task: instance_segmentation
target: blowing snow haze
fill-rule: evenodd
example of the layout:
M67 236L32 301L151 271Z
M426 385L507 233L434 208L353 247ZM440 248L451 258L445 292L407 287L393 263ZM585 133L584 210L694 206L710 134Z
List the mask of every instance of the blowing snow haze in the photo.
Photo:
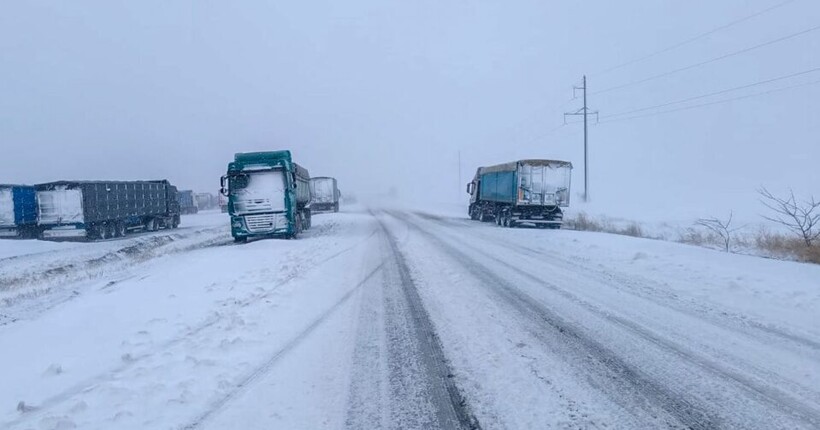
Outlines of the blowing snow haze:
M820 126L816 120L820 73L811 72L702 98L697 97L817 68L820 49L820 4L810 0L626 1L593 0L582 2L353 1L283 2L8 2L0 17L0 182L35 183L60 179L123 179L166 178L181 187L213 192L234 152L289 148L314 175L337 176L343 192L377 196L393 188L401 200L467 204L464 186L478 167L523 158L552 158L572 161L575 203L583 186L583 144L579 117L562 117L580 108L581 98L572 100L572 87L588 74L590 110L600 111L600 124L590 125L590 187L594 203L613 215L675 217L735 211L750 219L760 212L755 191L759 186L810 194L820 182ZM665 104L695 97L684 104ZM458 178L458 152L463 170Z
M232 1L29 1L6 1L0 11L0 429L372 430L665 429L722 430L820 429L820 54L820 1L812 0Z

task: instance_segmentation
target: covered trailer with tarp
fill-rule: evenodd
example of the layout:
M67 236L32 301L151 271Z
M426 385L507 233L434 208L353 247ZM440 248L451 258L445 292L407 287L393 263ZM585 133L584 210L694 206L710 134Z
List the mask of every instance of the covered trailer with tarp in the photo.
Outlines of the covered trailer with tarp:
M313 212L322 211L327 211L338 212L341 193L337 186L337 180L332 177L312 177L310 181L311 191L311 208Z
M27 238L32 238L37 236L38 229L37 225L38 213L36 191L33 186L21 185L0 184L0 237Z
M470 195L470 203L468 213L473 220L494 221L500 225L510 227L525 224L534 225L541 228L560 228L563 221L563 208L569 206L572 163L566 161L539 159L529 159L478 168L474 178L467 186L467 191Z
M68 239L72 238L105 239L124 236L131 230L140 230L155 231L162 228L176 228L180 222L179 204L177 198L177 189L166 180L152 181L60 181L36 185L39 213L39 225L42 237L48 239Z

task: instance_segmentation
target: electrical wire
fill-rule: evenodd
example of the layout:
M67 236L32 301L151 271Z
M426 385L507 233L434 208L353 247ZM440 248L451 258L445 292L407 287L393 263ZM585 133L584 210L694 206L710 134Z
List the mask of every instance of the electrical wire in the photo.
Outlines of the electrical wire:
M704 38L713 34L767 13L792 3L797 0L786 0L779 3L754 13L715 28L685 40L643 56L625 62L598 72L589 75L592 76L600 76L633 64L647 60L661 54L666 53Z
M745 53L781 42L797 37L801 36L814 31L820 30L820 25L815 26L772 40L739 50L725 54L703 61L638 80L600 90L595 92L591 92L590 95L600 94L641 84L695 68Z
M790 74L735 87L712 92L682 99L669 102L630 110L607 115L603 118L609 119L608 118L626 115L664 107L718 95L749 88L787 79L795 77L820 71L820 67L810 69Z
M820 80L816 80L805 83L779 88L732 98L699 104L672 109L643 115L639 115L628 117L603 120L598 123L602 124L645 118L681 111L694 109L704 107L757 97L785 91L802 87L820 84Z

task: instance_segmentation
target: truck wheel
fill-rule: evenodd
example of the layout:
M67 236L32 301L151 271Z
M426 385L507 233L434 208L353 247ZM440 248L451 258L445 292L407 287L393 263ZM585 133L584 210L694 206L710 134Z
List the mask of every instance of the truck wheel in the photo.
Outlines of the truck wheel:
M149 232L157 231L156 230L156 220L153 218L151 218L146 221L144 229Z
M107 235L110 239L111 238L117 237L117 227L115 222L110 222L108 223L107 224Z
M173 219L172 228L176 229L177 228L179 227L180 223L180 218L177 214Z
M237 243L246 243L247 241L247 237L234 237L234 242Z
M125 222L121 221L117 224L118 232L118 237L122 237L126 236L127 232L127 228Z
M105 228L103 224L101 223L97 223L92 226L91 231L91 238L96 240L97 239L102 239L104 238Z

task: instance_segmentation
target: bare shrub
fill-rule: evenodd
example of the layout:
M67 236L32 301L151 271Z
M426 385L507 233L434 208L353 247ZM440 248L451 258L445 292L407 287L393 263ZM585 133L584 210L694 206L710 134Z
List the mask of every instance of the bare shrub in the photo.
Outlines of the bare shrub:
M640 225L636 222L632 222L625 228L619 231L618 230L618 234L634 237L644 237L643 231Z
M811 263L820 264L820 246L814 246L802 249L802 260Z
M800 202L795 198L793 191L789 190L789 196L784 198L775 196L769 192L766 188L762 188L757 191L762 197L761 202L774 213L772 216L764 216L765 219L779 224L785 227L797 235L802 239L806 247L811 247L815 241L820 237L820 202L815 200L813 196L808 200Z
M725 221L715 217L699 219L696 223L698 225L706 228L719 237L725 252L729 252L732 239L734 233L743 227L732 227L733 213L731 212Z
M602 231L602 225L584 212L579 212L576 217L572 219L567 223L569 228L576 230L583 231L591 231L598 232Z

